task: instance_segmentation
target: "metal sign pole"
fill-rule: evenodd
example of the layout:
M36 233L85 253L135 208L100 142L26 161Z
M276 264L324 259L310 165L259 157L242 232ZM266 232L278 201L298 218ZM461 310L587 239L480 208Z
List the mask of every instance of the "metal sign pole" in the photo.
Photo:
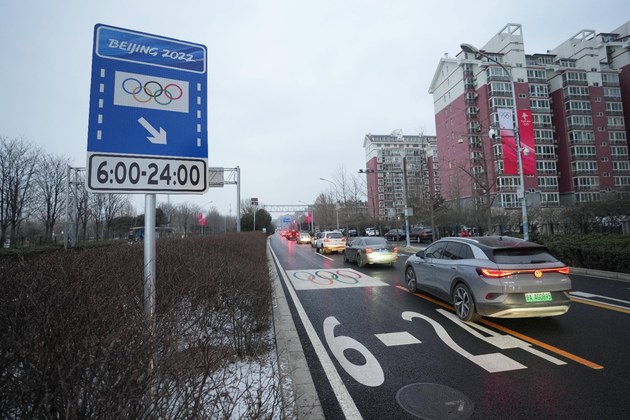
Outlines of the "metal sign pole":
M156 194L145 194L145 201L144 241L144 312L152 329L154 325L155 307L155 291L156 285L155 278L156 256L156 247L155 238Z

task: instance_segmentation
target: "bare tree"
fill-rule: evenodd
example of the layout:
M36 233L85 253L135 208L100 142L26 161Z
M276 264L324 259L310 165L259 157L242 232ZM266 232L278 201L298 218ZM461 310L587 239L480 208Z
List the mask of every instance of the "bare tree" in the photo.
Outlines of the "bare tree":
M87 188L82 187L77 189L77 196L74 201L76 208L77 223L75 235L78 239L78 230L80 225L82 229L82 239L87 241L87 234L88 230L87 227L91 213L90 210L90 193L85 189ZM84 177L84 172L80 172L78 176L80 177Z
M50 242L53 238L53 232L56 224L64 207L67 176L67 169L69 165L69 158L50 155L43 155L40 160L34 186L36 193L37 208L40 219L44 225L45 233L45 239Z
M5 137L0 137L0 243L4 244L7 238L11 239L11 244L15 244L18 229L25 216L25 210L31 205L32 195L31 184L37 168L39 150L29 143L21 139L9 139Z
M103 209L103 213L105 226L105 230L104 239L110 239L110 229L112 222L114 218L122 215L122 211L128 207L129 201L127 195L117 194L104 194L105 197Z
M198 207L194 207L188 203L183 203L176 206L176 211L171 222L173 227L178 231L182 232L185 237L189 236L189 234L197 223L198 219Z
M104 194L90 194L88 199L89 205L89 216L92 220L94 224L95 234L95 239L97 240L101 239L102 230L104 225L105 215L105 204L106 198Z

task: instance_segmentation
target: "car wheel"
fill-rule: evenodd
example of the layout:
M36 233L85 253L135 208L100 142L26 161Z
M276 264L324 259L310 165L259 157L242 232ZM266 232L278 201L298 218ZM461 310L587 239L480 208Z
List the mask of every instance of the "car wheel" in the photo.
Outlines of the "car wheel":
M364 267L366 264L364 259L361 253L358 253L356 259L358 268L359 267Z
M405 275L405 279L408 290L412 293L414 293L418 291L417 281L415 272L413 268L409 266L406 270Z
M468 287L462 283L458 283L455 288L452 296L453 302L457 316L462 320L468 322L473 322L478 320L482 317L477 313L472 295Z

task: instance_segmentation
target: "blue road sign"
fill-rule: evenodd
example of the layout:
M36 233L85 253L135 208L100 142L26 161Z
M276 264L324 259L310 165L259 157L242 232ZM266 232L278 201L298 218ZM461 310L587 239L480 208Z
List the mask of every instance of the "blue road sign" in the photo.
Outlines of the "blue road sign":
M94 192L131 192L204 193L207 189L208 140L207 135L207 48L202 45L115 27L97 24L94 33L87 150L88 156L87 189Z

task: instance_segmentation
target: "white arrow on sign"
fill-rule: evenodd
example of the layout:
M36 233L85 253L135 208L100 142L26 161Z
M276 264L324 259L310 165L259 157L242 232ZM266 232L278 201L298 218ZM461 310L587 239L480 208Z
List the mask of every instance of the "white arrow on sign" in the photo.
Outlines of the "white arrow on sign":
M165 130L161 127L159 133L143 116L137 120L151 135L146 138L153 144L167 144L167 134Z

